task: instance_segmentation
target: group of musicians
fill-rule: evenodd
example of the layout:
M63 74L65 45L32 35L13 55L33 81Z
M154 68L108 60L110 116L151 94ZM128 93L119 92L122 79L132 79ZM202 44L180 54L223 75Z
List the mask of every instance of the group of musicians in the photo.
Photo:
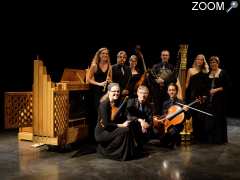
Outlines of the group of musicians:
M117 55L117 64L111 65L108 48L100 48L96 53L92 61L86 81L90 84L92 104L90 131L98 145L97 150L98 154L107 158L119 160L127 160L142 156L143 150L143 146L150 138L158 138L162 147L175 148L176 144L180 142L180 133L184 127L183 123L187 119L192 118L194 141L202 143L224 144L228 142L227 135L227 127L225 111L225 105L226 93L230 86L230 82L229 77L226 72L219 67L220 61L216 55L209 58L210 71L206 60L203 54L197 55L192 67L188 69L186 80L186 96L185 100L188 104L178 97L178 91L180 87L177 84L177 77L176 68L168 62L170 58L170 52L166 50L161 51L161 62L153 66L151 70L146 70L144 59L142 53L138 50L129 59L129 65L127 65L127 53L121 50ZM144 73L140 72L137 66L138 60L142 60L144 68Z

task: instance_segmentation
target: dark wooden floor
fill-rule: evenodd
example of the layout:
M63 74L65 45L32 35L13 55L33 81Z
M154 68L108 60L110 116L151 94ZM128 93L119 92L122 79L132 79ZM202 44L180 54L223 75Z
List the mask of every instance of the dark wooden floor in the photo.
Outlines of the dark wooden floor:
M106 159L102 159L97 156L94 150L94 145L87 143L83 144L77 149L73 149L67 152L50 151L48 146L42 146L39 148L33 148L31 142L17 140L17 131L4 131L0 132L0 175L1 179L30 179L32 180L39 179L43 180L48 179L54 180L63 179L97 179L102 180L111 179L134 179L138 180L147 179L173 179L177 180L184 179L197 179L201 180L212 179L216 180L227 179L240 179L240 128L239 124L240 120L236 119L230 119L228 128L229 142L227 145L206 145L202 144L186 145L182 145L174 150L166 149L150 144L146 145L146 149L149 154L146 157L126 162L120 162Z

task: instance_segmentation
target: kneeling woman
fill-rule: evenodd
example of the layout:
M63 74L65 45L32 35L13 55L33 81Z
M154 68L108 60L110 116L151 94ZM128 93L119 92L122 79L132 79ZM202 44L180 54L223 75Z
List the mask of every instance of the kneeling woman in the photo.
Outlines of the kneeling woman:
M115 114L114 109L119 109L120 101L119 103L120 89L119 84L115 83L111 83L108 87L108 91L106 95L101 99L98 111L98 122L95 131L95 138L98 144L97 151L103 157L122 161L129 160L133 158L135 153L135 148L134 139L132 134L129 128L130 121L126 121L123 115L125 113L121 112L116 113Z

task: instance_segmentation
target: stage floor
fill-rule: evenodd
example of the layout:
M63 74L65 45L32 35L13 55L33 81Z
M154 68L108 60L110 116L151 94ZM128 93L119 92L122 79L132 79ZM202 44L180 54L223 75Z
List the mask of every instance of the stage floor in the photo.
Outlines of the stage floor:
M122 162L99 158L94 151L95 146L86 142L77 148L66 152L60 152L53 149L49 150L49 146L42 146L38 148L31 147L32 142L17 140L17 130L7 130L0 132L0 180L16 179L33 180L39 179L43 180L47 179L51 180L66 179L94 179L105 180L109 179L113 180L132 179L136 180L153 179L170 179L179 180L187 179L202 180L215 179L219 180L226 179L240 179L240 119L229 119L229 124L228 128L229 142L227 145L208 145L204 144L182 145L173 150L168 149L149 144L145 147L148 153L146 157L130 161Z

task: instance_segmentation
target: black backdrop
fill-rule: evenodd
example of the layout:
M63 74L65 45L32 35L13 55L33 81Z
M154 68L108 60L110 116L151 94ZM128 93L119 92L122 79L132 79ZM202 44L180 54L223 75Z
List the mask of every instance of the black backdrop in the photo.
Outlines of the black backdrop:
M159 3L155 4L149 3L129 3L122 1L109 5L109 2L102 1L97 4L91 1L88 5L74 4L28 4L28 7L22 4L14 4L4 7L5 11L1 15L2 22L1 29L1 52L0 56L1 60L0 82L1 102L1 128L3 125L3 93L6 91L20 91L31 90L33 78L33 61L38 53L47 67L47 71L55 82L59 81L64 68L87 68L96 50L104 46L109 47L112 63L116 63L116 53L120 50L126 50L129 56L133 53L136 44L141 44L147 66L150 67L159 60L159 55L162 48L168 48L171 52L171 62L175 63L177 52L181 43L189 43L188 62L189 67L197 53L201 53L205 54L207 58L212 55L218 55L222 62L222 67L227 70L231 77L233 83L233 87L229 96L228 109L228 115L234 117L240 117L237 106L232 103L238 103L240 99L239 92L237 85L239 76L238 74L239 70L238 61L240 57L239 35L240 29L238 24L239 18L240 7L234 9L228 13L225 11L192 11L192 2L179 3ZM227 9L229 3L225 1L225 9Z

